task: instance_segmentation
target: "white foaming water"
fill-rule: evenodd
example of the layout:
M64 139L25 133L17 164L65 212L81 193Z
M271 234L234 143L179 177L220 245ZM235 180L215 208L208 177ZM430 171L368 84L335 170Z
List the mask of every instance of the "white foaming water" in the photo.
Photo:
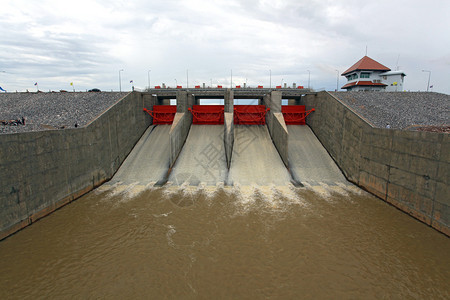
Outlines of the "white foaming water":
M315 185L313 186L307 183L304 183L305 188L311 191L320 196L320 197L328 200L331 199L331 195L329 187L331 186L320 184L322 185Z
M167 225L168 230L166 234L167 241L169 246L174 247L172 248L177 248L177 247L172 238L172 235L176 233L176 230L174 226L172 225Z
M233 198L238 209L238 214L245 214L259 207L266 211L285 211L292 205L298 205L308 209L310 203L303 198L301 191L306 190L312 191L316 195L329 202L335 201L334 195L350 196L348 194L361 194L361 190L355 186L347 184L339 184L331 186L323 183L313 186L307 183L302 187L296 187L290 183L281 186L271 185L241 185L236 183L232 186L225 186L222 181L215 186L211 186L201 182L198 186L193 186L186 182L180 186L171 184L170 182L163 187L155 187L153 183L144 185L136 183L126 185L118 183L108 186L102 186L98 188L98 192L107 192L110 200L113 197L119 197L115 202L116 206L127 202L138 196L145 191L151 191L157 189L161 189L163 198L168 199L175 197L187 200L192 205L200 197L212 203L218 193L222 192ZM184 200L183 204L188 203Z
M163 217L167 217L171 214L172 214L173 211L170 211L170 212L159 214L157 215L153 214L153 217L158 218Z
M236 213L239 215L245 214L262 205L264 211L281 212L287 210L290 205L299 205L304 207L308 206L307 202L297 192L299 189L290 184L283 186L277 186L273 185L267 186L253 185L247 186L235 185L225 190L229 195L234 195L236 199L236 205L239 209Z

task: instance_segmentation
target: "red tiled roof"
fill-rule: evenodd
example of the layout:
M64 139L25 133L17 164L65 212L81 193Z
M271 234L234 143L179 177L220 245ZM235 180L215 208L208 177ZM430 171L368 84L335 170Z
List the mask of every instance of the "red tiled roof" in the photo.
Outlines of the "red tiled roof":
M350 87L357 86L387 86L386 84L380 83L374 83L370 81L356 81L354 82L348 83L341 88L342 89L346 89Z
M365 56L357 62L343 73L340 75L344 76L349 73L358 70L377 70L384 71L388 71L392 70L367 56Z

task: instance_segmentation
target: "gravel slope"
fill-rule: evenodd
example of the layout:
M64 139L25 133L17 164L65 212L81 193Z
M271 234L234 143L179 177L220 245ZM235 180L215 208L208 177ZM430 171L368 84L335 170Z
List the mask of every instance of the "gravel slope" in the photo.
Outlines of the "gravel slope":
M365 118L375 126L381 128L385 128L389 124L390 128L401 129L413 129L418 126L442 126L450 124L450 95L432 92L361 92L331 92L331 94L338 98L356 112Z
M0 93L0 120L12 120L26 118L25 125L19 125L15 126L7 125L0 125L0 134L45 130L52 129L71 128L84 126L119 100L129 93L123 92L77 92L75 93L70 92L66 93Z

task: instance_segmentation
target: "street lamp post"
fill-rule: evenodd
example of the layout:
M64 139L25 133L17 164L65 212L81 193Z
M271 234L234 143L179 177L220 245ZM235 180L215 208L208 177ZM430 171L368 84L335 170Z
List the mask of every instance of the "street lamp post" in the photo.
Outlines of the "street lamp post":
M231 76L230 83L230 87L231 89L233 85L232 80L232 68L231 70Z
M340 90L339 89L339 70L335 70L337 73L337 80L336 91Z
M269 88L271 88L271 70L269 70L270 81Z
M308 79L308 89L310 89L310 72L311 74L310 70L307 70L309 74Z
M427 93L429 90L430 83L431 71L427 70L426 70L422 70L422 72L428 72L429 73L427 87Z
M119 90L121 93L121 72L125 70L121 69L119 71Z
M150 74L151 70L148 70L148 88L150 89L151 88L150 81Z

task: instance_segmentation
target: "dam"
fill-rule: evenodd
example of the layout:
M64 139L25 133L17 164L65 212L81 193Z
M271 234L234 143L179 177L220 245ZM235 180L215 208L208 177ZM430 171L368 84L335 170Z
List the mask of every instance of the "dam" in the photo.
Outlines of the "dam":
M448 236L448 133L404 129L411 124L394 116L389 129L371 118L370 105L360 103L373 93L317 93L304 89L154 89L147 93L119 94L85 122L46 125L43 130L31 119L32 130L15 126L12 133L0 134L0 163L2 167L1 223L2 227L0 291L2 298L27 296L70 297L214 297L278 297L329 298L336 297L447 298L448 292L449 241ZM201 105L201 99L223 99L223 105ZM89 97L90 103L106 95L67 95L74 97ZM416 126L437 125L443 122L438 118ZM236 104L235 99L252 99L252 105ZM377 92L377 102L385 101Z

